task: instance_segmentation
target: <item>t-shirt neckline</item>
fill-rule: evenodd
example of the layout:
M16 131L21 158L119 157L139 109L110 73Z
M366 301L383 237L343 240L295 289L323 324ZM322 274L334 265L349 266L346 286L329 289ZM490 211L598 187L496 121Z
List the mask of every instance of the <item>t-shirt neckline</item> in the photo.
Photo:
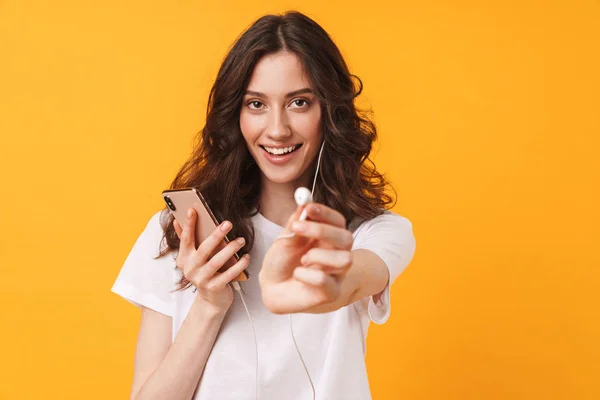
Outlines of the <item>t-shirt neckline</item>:
M262 230L277 235L286 228L279 225L269 220L265 217L259 212L257 212L254 217L254 221L257 226Z

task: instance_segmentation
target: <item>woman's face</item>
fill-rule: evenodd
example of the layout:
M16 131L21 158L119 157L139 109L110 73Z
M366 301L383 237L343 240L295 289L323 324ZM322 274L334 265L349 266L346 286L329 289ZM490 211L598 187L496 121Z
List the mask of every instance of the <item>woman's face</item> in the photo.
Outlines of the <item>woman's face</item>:
M321 110L320 103L310 89L309 81L298 58L292 52L285 51L264 56L256 65L243 100L240 118L240 127L249 150L267 180L278 183L298 182L300 184L307 184L312 171L308 169L320 149L322 135L321 128Z

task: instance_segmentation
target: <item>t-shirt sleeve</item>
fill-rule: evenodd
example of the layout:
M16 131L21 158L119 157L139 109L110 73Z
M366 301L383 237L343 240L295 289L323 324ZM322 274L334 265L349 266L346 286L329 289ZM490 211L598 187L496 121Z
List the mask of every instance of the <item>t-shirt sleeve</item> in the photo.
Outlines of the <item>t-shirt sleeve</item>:
M404 270L411 261L415 251L416 243L411 223L408 219L386 209L383 214L362 223L355 232L353 250L360 249L367 249L379 256L384 261L389 273L389 279L385 288L379 293L369 297L367 311L370 318L375 324L383 324L388 320L391 308L390 299L390 288L394 281ZM376 302L373 298L378 298Z
M171 317L174 313L174 295L170 292L176 288L175 259L175 251L157 259L153 258L158 255L163 233L160 223L161 210L151 217L145 228L140 234L125 261L112 287L111 291L117 294L138 307L144 306Z

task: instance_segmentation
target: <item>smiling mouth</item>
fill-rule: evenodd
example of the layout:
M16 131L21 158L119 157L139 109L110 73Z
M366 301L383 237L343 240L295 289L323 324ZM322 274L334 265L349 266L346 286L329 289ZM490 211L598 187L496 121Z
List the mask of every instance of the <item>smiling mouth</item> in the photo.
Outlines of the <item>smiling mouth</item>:
M302 146L302 144L298 144L296 145L295 145L283 148L279 148L267 147L262 145L258 145L268 153L275 156L281 156L289 154L294 152Z

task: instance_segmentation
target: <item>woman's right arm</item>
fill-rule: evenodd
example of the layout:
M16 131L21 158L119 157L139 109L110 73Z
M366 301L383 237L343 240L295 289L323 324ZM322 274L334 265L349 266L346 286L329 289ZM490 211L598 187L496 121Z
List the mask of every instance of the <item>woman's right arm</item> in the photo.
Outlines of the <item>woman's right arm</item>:
M154 399L191 399L195 391L225 314L222 310L217 309L204 302L197 296L175 339L171 345L172 329L172 318L145 307L142 310L142 316L136 349L134 375L131 394L131 399L139 400Z
M194 243L195 222L197 217L195 210L190 209L184 228L174 221L174 229L181 240L176 265L187 279L197 288L195 299L172 344L172 318L144 306L136 350L134 374L131 398L136 400L157 399L190 400L193 396L225 315L233 300L233 293L228 284L248 266L250 256L246 255L224 272L217 275L218 270L244 245L244 241L233 240L211 258L210 255L231 228L231 223L226 221L216 228L196 249Z

